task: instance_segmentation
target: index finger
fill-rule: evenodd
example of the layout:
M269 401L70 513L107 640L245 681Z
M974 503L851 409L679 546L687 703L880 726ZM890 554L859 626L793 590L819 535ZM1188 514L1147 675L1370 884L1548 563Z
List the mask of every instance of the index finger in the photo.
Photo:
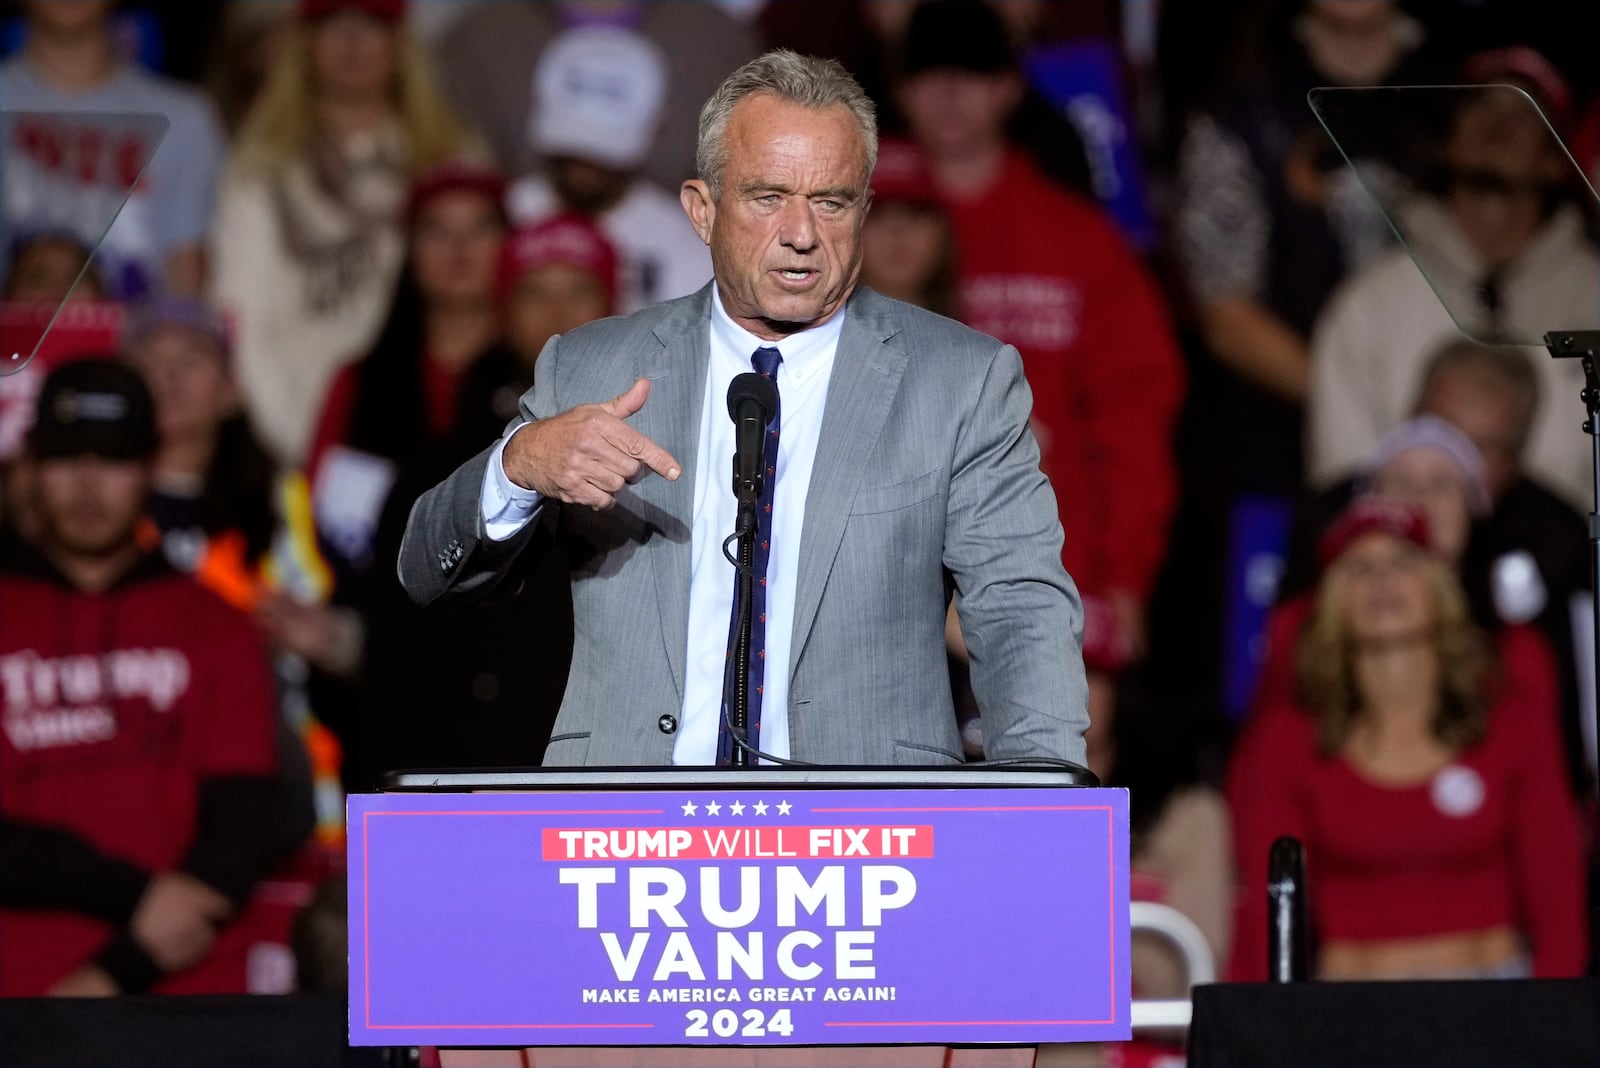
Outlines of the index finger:
M623 431L613 443L625 453L668 480L677 480L681 474L681 466L671 454L643 433L625 425Z

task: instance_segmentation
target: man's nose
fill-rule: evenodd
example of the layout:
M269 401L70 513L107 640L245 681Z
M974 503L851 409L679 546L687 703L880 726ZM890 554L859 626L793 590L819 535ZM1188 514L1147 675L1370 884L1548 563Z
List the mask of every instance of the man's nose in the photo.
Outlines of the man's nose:
M789 200L785 207L779 237L784 245L800 252L808 251L815 246L817 239L817 230L812 207L808 199L801 197L794 197Z

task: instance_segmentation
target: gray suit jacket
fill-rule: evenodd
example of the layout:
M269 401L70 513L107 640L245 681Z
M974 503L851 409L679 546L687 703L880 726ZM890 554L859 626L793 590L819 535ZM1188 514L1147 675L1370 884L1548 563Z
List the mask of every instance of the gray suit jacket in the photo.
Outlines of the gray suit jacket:
M1063 532L1028 421L1032 400L1016 350L949 320L860 288L848 302L803 521L793 627L789 718L792 758L820 764L938 764L961 760L943 640L947 572L961 595L961 615L990 759L1048 756L1083 762L1087 702L1078 593L1059 561ZM684 465L675 483L648 473L602 512L547 501L537 521L504 543L486 538L479 500L491 446L419 499L411 514L398 564L402 584L420 604L481 594L498 584L519 554L563 538L571 555L576 640L570 680L545 759L547 765L641 765L670 763L675 739L660 719L681 714L688 633L692 508L696 478L726 479L727 461L696 471L698 437L709 356L709 285L697 294L580 328L547 344L512 427L617 396L641 376L652 381L647 404L629 421Z

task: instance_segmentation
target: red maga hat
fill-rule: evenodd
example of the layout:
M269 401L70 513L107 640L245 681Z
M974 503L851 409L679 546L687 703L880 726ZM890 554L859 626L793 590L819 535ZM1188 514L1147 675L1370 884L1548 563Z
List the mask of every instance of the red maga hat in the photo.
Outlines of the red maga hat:
M408 225L414 224L418 215L432 200L446 193L458 191L476 192L493 201L503 214L506 185L504 178L499 171L487 165L461 160L447 160L425 169L413 181L408 193L404 216Z
M1382 532L1431 551L1427 521L1422 513L1412 505L1395 499L1373 495L1358 498L1347 508L1321 538L1318 544L1318 560L1324 569L1332 565L1360 538L1369 533Z
M359 11L383 21L398 22L404 18L406 11L406 0L300 0L300 17L306 21L315 21L347 9Z
M576 215L562 214L531 225L522 226L509 235L502 247L499 277L501 293L507 293L521 275L544 266L559 264L575 267L592 273L605 287L609 303L614 307L618 285L618 255L613 244L593 222Z

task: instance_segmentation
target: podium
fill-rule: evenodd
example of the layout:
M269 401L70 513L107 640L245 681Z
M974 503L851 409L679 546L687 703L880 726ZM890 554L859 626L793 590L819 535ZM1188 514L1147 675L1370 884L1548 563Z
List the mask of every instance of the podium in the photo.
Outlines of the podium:
M1000 766L718 769L673 767L394 773L381 794L350 797L350 1044L437 1047L444 1066L670 1065L1032 1065L1037 1044L1129 1038L1127 799L1123 790L1096 788L1085 771L1033 765Z

